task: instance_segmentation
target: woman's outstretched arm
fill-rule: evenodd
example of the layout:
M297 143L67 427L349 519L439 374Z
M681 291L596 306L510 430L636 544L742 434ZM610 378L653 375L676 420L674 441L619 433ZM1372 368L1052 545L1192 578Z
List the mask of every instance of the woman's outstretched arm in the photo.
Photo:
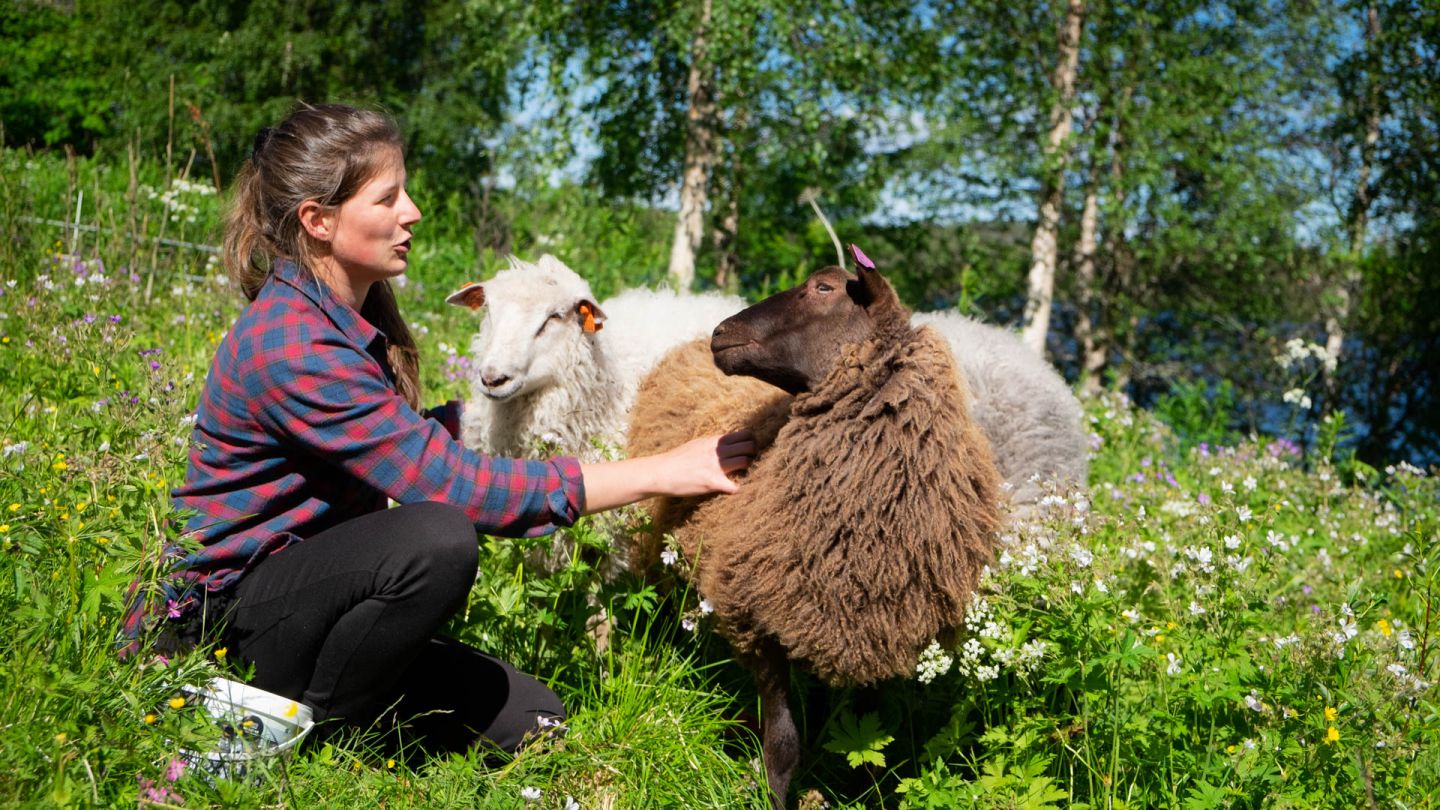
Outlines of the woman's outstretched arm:
M756 451L755 441L749 431L697 438L668 451L654 455L617 461L581 464L585 490L585 514L603 511L651 497L664 495L680 497L735 492L739 486L728 475L747 468Z

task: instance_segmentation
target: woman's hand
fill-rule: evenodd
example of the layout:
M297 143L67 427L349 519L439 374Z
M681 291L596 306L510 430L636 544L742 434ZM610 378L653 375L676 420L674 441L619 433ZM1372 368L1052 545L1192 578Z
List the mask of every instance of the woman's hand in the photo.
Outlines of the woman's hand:
M656 496L694 496L715 493L734 493L739 485L728 476L748 467L756 451L753 435L747 430L698 438L663 453L646 457L582 465L586 496L585 514L595 513Z

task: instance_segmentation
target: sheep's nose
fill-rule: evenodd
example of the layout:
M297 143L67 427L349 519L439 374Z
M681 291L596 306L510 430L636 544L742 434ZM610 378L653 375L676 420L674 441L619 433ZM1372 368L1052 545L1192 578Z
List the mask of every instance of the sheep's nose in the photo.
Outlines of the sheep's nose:
M511 380L511 376L502 374L491 376L482 374L481 381L488 388L493 388L501 386L505 384Z
M730 330L730 322L728 318L727 319L719 323L714 329L712 333L712 340L721 337Z

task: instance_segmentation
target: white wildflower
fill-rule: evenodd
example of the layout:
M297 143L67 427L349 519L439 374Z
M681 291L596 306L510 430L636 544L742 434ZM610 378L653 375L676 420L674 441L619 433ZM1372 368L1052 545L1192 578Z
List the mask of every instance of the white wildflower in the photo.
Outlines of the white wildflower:
M922 683L929 684L936 678L949 672L954 662L954 658L943 650L937 641L932 641L930 645L922 652L917 667L917 680Z
M669 549L667 548L661 552L660 557L663 564L667 566L673 566L678 560L678 553L673 549Z
M1243 480L1242 485L1247 491L1252 492L1256 490L1258 483L1253 476L1248 476Z
M1229 550L1234 550L1239 548L1241 544L1240 538L1236 535L1226 535L1223 540L1225 548Z
M1188 610L1191 615L1201 615L1207 612L1203 606L1199 605L1197 601L1192 600L1188 606Z
M1130 623L1136 623L1140 618L1139 612L1133 609L1128 609L1122 612L1122 616Z
M521 793L522 798L528 803L532 803L538 801L544 793L540 788L531 786L522 788Z
M1171 676L1178 675L1181 671L1181 658L1172 652L1166 654L1168 664L1166 670L1166 674Z
M1253 513L1249 507L1244 505L1237 507L1236 514L1238 519L1243 522L1248 522L1251 518Z
M1070 551L1070 555L1075 562L1082 568L1089 567L1093 561L1094 554L1087 549L1077 545L1071 547Z
M1261 712L1265 711L1265 704L1259 698L1255 691L1251 690L1244 700L1246 706L1251 710L1257 712Z
M1287 636L1274 638L1272 642L1277 649L1281 649L1299 642L1300 638L1298 634L1293 633Z
M707 599L702 599L699 604L699 609L702 614L707 615L712 614L714 610L712 603Z

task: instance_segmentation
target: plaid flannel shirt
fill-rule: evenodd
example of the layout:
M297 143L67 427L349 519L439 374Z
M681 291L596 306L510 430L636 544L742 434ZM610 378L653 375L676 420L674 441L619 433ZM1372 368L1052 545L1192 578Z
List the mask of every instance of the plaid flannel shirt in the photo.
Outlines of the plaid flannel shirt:
M539 536L573 523L584 509L584 489L578 460L568 457L539 461L489 458L458 444L459 402L417 414L397 393L386 354L386 337L316 279L290 262L278 262L271 277L219 345L198 406L185 483L171 494L178 507L194 513L184 529L201 547L190 552L173 551L175 580L164 587L167 614L175 619L192 607L197 589L224 590L269 555L339 523L386 507L388 497L401 504L435 501L461 506L481 532L509 536ZM125 619L124 636L135 639L148 613L141 594Z

